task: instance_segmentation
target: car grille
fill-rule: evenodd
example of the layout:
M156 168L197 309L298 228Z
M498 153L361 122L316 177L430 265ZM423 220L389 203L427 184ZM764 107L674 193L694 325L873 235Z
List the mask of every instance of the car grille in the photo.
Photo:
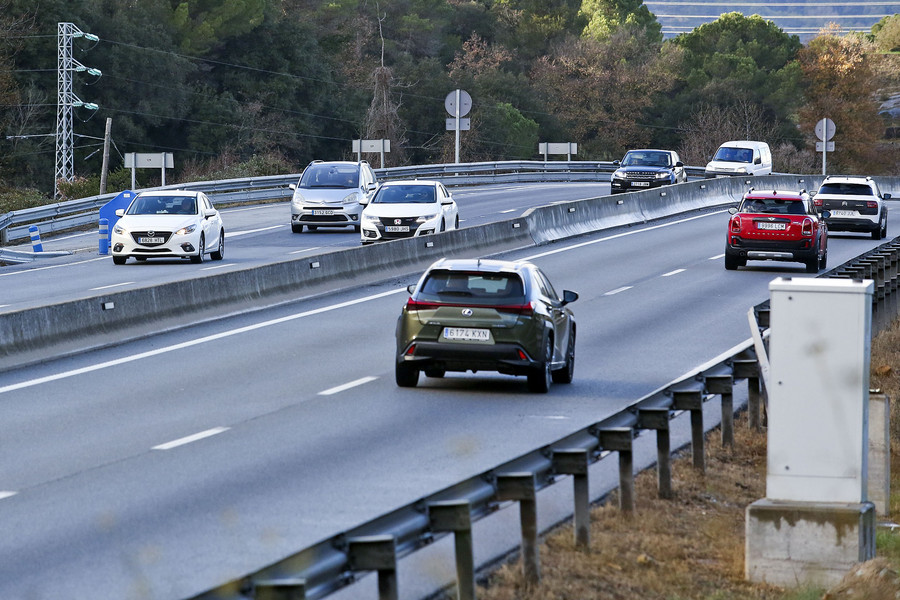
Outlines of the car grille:
M131 234L134 241L142 246L149 247L161 246L167 243L173 232L165 231L133 231ZM164 241L160 244L143 244L138 240L145 237L161 237Z
M380 220L383 226L395 226L399 225L401 226L405 225L410 227L413 231L416 225L416 221L418 217L405 217L401 218L391 217L381 217Z
M344 214L324 215L317 215L307 214L302 217L303 222L319 222L324 223L347 222L348 220Z
M626 173L626 179L631 180L638 180L655 179L656 175L656 171L632 171Z

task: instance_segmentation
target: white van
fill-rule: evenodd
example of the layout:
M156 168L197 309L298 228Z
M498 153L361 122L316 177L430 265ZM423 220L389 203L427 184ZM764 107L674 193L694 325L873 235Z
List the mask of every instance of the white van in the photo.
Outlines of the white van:
M729 141L722 144L718 149L712 159L705 168L705 177L710 178L741 175L767 175L772 173L772 158L768 143L756 141Z

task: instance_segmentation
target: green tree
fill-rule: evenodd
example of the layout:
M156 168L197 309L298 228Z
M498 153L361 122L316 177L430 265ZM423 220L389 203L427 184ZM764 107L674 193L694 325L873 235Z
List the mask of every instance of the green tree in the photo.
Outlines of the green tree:
M872 38L878 50L882 52L900 52L900 13L884 17L871 28Z
M172 8L171 21L179 37L179 46L183 52L191 54L202 54L230 37L246 34L260 25L264 18L267 0L229 0L225 2L218 0L193 0L189 1L171 0Z
M583 31L583 35L602 40L608 40L613 33L622 28L626 28L642 32L643 36L650 42L657 43L662 41L661 26L657 21L655 17L644 4L642 0L583 0L580 13L587 18L588 22Z

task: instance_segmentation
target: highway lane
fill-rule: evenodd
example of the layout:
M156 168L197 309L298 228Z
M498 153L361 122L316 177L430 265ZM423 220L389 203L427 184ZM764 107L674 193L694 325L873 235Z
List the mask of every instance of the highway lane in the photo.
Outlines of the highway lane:
M721 255L727 212L710 211L643 226L620 229L511 254L516 258L530 257L550 274L557 289L576 289L582 296L573 306L579 324L575 383L552 388L549 395L528 395L524 379L488 374L452 374L442 380L424 380L418 389L398 389L393 382L393 326L410 279L399 279L215 322L108 349L0 374L0 452L0 525L10 534L0 541L0 597L66 598L183 598L260 567L326 537L485 470L600 419L747 338L746 310L767 297L767 285L776 275L806 276L801 265L756 263L748 269L726 273ZM862 236L836 236L829 251L832 266L878 244Z
M287 202L222 209L226 232L225 260L195 265L183 260L153 260L141 263L131 260L123 267L114 267L110 257L99 256L96 232L64 235L43 241L45 251L63 250L76 251L72 256L42 259L31 263L0 268L0 313L63 301L213 274L224 269L241 269L359 245L359 235L348 228L322 229L314 233L292 234L289 225L290 206ZM531 207L553 203L601 196L609 193L609 184L585 183L549 183L487 186L453 189L453 195L460 207L461 228L517 217Z

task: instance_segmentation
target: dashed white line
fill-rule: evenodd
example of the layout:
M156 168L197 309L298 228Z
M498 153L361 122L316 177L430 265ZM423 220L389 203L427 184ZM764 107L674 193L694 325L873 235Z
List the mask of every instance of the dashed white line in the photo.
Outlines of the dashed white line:
M602 295L606 296L610 296L632 289L633 286L624 286L607 292Z
M718 255L710 257L708 260L717 260L721 259L726 255L723 253Z
M368 383L377 379L377 377L372 376L368 376L347 383L342 385L338 386L319 392L319 394L324 396L331 395Z
M130 282L125 282L98 287L90 288L90 291L98 291L118 287L134 284L136 282L128 281Z
M288 225L276 225L257 229L249 230L245 230L234 232L226 232L226 239L243 236L244 235L266 231L285 227Z
M322 247L310 247L312 248L308 248L294 251L289 253L290 255L297 254L298 254L311 251L320 249Z
M662 277L667 277L675 275L683 272L687 269L681 268L669 272L662 275Z
M0 277L9 276L25 273L30 273L36 271L59 268L66 267L93 262L104 260L109 260L109 257L100 257L87 260L57 265L53 265L18 271L0 274Z
M207 430L188 436L163 444L155 446L151 449L158 450L168 450L219 434L228 430L230 428L224 427L218 427Z
M228 267L233 266L236 264L234 263L222 263L224 264L220 264L208 267L202 268L202 271L219 269Z
M506 214L514 212L519 209L510 209L506 210L500 211L500 214Z
M1 500L17 495L18 492L12 491L0 491L0 500Z

